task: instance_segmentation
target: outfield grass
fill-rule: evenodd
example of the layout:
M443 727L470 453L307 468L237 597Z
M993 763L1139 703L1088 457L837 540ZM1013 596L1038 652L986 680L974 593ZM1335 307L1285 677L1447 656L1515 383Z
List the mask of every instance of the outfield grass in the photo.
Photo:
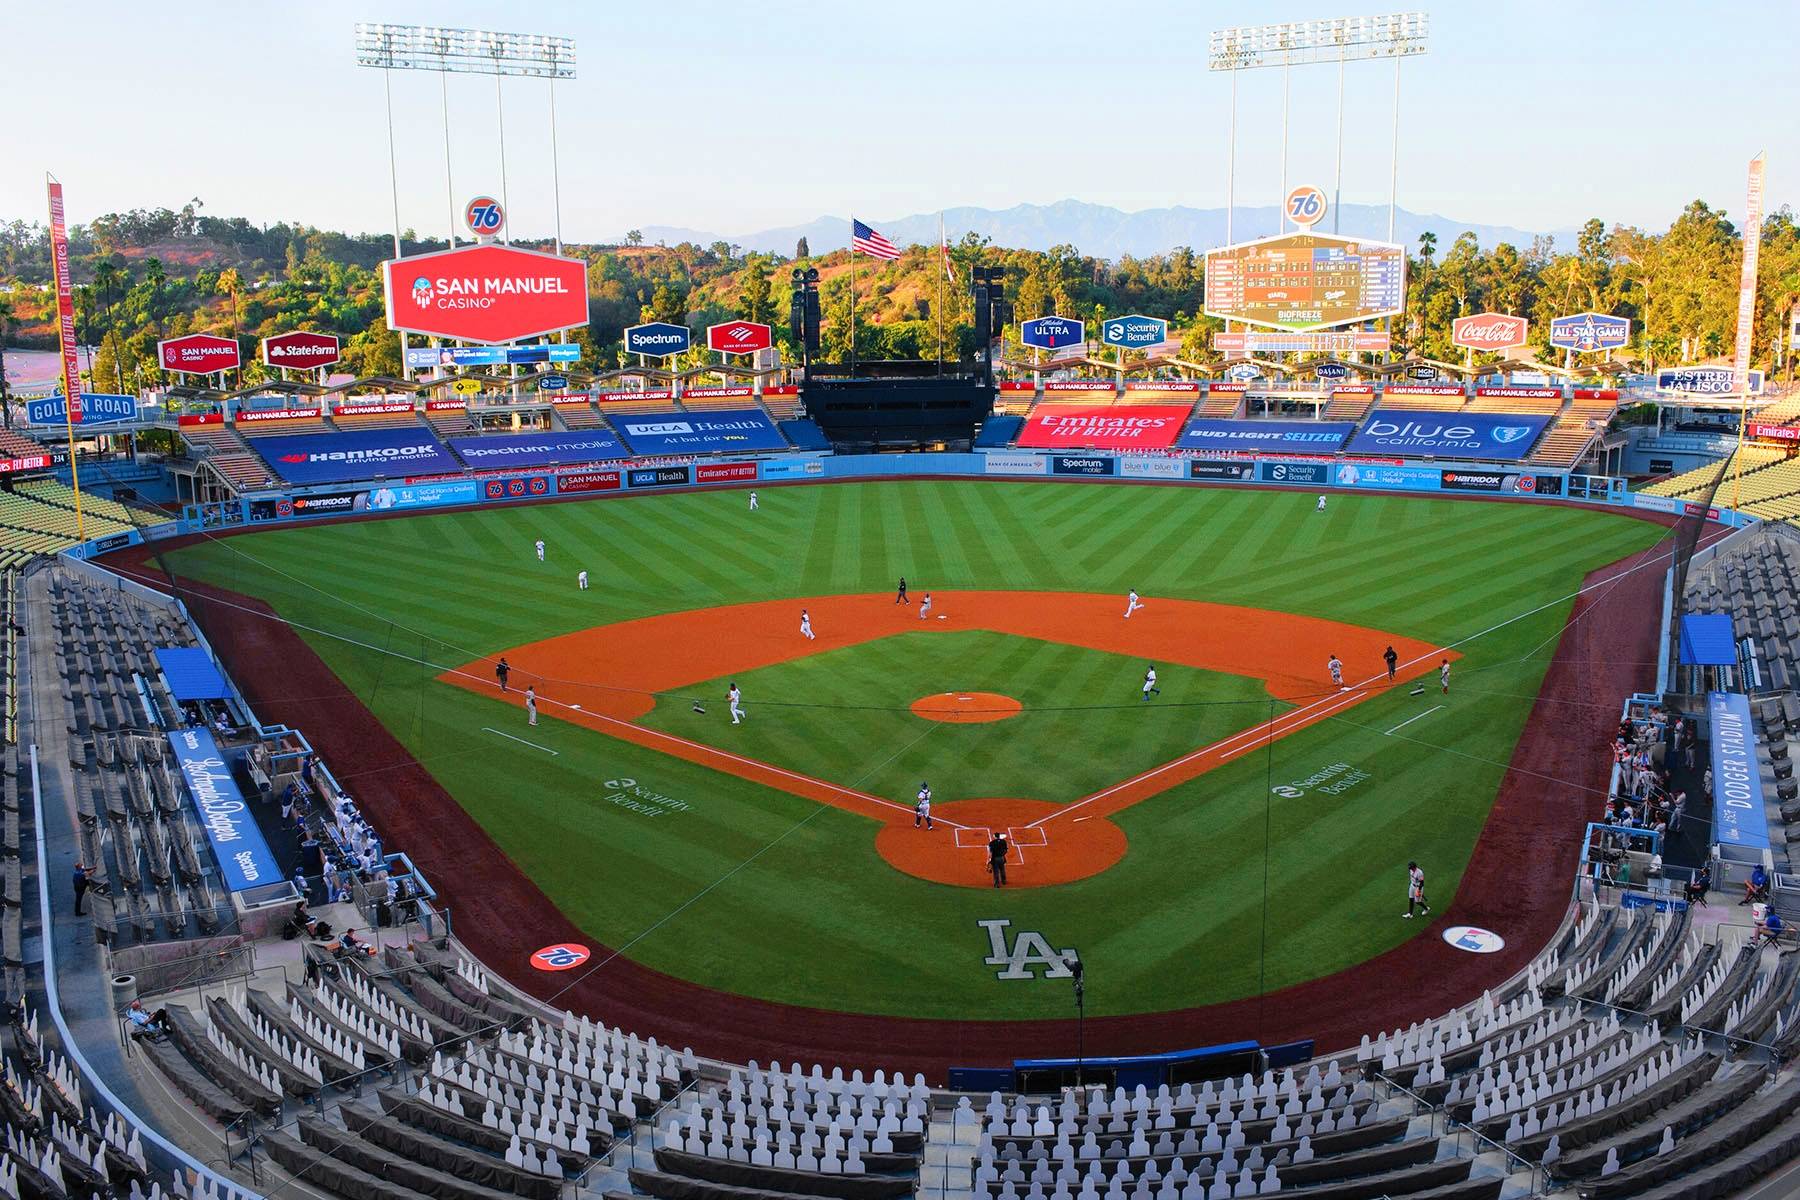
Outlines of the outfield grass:
M1654 543L1662 530L1618 515L1567 508L1340 495L1323 515L1298 493L1043 483L921 482L769 488L749 515L741 491L518 507L259 533L177 551L175 570L264 599L297 624L323 658L583 930L657 969L713 986L777 1000L869 1012L995 1018L1064 1015L1067 986L995 980L979 919L1001 916L1080 952L1090 967L1089 1012L1138 1012L1226 1000L1328 974L1396 945L1420 924L1401 921L1404 861L1421 860L1441 901L1456 887L1583 573ZM1390 693L1120 813L1131 849L1115 869L1072 885L1002 892L939 886L895 872L873 852L872 823L548 718L532 734L555 758L480 733L518 720L516 708L435 681L436 670L519 644L633 616L776 598L889 590L903 573L916 590L974 588L1139 592L1313 614L1446 644L1467 639L1450 703L1391 736L1386 731L1439 701ZM966 634L875 642L821 678L831 654L744 677L757 755L909 797L919 776L964 795L1067 797L1130 773L1124 759L1217 740L1204 718L1136 728L1123 746L1106 722L1023 717L983 727L937 726L912 750L923 722L890 709L927 691L1066 689L1071 703L1128 701L1098 652L1076 651L1058 685L1054 649L1003 638L957 656L947 648ZM814 730L765 720L772 695L799 690L830 698ZM1339 793L1272 794L1339 762L1367 776ZM621 780L687 806L653 818L615 801ZM1193 672L1198 690L1261 689ZM1264 935L1264 878L1279 906ZM660 711L646 721L679 729L681 712ZM941 763L926 748L941 740L959 752ZM578 593L573 576L586 567L595 587ZM549 563L536 563L531 542L549 543ZM882 711L853 716L858 700Z

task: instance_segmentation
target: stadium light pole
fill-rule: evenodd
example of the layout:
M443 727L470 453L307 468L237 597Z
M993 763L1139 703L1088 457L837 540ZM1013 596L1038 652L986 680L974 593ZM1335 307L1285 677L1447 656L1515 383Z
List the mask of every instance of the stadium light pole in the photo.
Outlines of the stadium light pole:
M1339 182L1341 186L1342 73L1346 62L1393 59L1396 67L1393 157L1390 175L1390 242L1392 231L1397 171L1399 111L1398 76L1400 60L1427 52L1430 19L1424 11L1383 15L1299 21L1257 26L1237 26L1213 31L1208 42L1208 70L1232 73L1233 111L1228 154L1228 241L1232 232L1231 209L1235 163L1235 102L1236 74L1239 70L1280 66L1284 71L1282 167L1285 202L1287 151L1286 76L1293 66L1337 62L1340 72L1339 105Z

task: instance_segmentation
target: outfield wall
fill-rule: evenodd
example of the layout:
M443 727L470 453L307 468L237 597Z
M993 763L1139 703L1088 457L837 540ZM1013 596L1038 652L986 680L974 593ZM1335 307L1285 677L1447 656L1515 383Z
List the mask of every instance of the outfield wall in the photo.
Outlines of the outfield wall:
M1341 458L1333 456L1263 455L1214 456L1138 455L1107 452L1043 452L1012 450L864 455L794 455L642 465L623 463L467 476L368 481L268 492L223 502L187 505L180 520L90 541L75 552L88 557L150 539L324 517L370 515L548 499L819 481L956 477L1237 486L1473 496L1598 504L1677 515L1698 515L1699 506L1676 499L1632 492L1624 479L1528 469L1517 464L1450 463L1440 460ZM1731 526L1752 525L1758 518L1714 507L1707 518Z

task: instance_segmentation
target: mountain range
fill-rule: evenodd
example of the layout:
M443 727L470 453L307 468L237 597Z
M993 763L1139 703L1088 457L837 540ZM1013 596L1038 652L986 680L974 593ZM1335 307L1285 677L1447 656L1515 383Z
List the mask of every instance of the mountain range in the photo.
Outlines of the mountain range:
M1127 212L1113 207L1066 199L1048 205L1022 204L1001 210L972 207L949 208L941 215L952 242L968 230L983 234L1000 246L1043 251L1064 243L1102 259L1160 254L1183 245L1200 251L1227 243L1227 211L1222 208L1203 209L1181 206ZM825 215L803 224L747 232L723 233L668 226L640 226L646 242L674 244L687 241L705 245L724 240L750 251L791 255L802 236L815 255L848 245L849 217ZM1484 249L1506 241L1524 251L1538 234L1510 227L1468 222L1400 209L1395 214L1395 240L1411 247L1428 230L1436 234L1440 254L1464 231L1474 232ZM862 218L899 245L930 244L938 238L939 213L928 213L889 219ZM1386 239L1389 209L1383 205L1343 204L1334 231L1344 235ZM1279 233L1277 206L1238 206L1233 215L1231 239L1243 241ZM1547 231L1563 245L1572 244L1574 231ZM1329 212L1317 230L1333 233L1333 216Z

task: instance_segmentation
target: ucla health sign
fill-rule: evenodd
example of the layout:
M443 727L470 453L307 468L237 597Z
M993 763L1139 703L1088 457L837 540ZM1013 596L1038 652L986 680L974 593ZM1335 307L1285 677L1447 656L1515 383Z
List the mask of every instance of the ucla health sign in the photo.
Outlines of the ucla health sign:
M167 737L197 813L217 859L228 891L239 892L282 882L280 870L210 732L202 726L173 731Z
M613 422L634 455L654 455L700 453L722 451L763 451L784 449L788 445L761 410L744 409L701 412L676 412L639 414L612 417Z
M1711 763L1714 780L1713 840L1722 845L1753 851L1767 850L1770 846L1763 788L1747 699L1741 694L1714 691L1708 694L1708 712L1711 734Z
M1551 418L1544 414L1503 414L1376 409L1351 439L1347 453L1386 456L1424 456L1511 461L1524 458Z
M81 392L76 424L87 425L136 419L137 414L136 396ZM28 401L26 407L26 423L36 425L62 425L66 423L66 406L63 394L55 395Z
M1335 454L1354 428L1353 423L1341 422L1262 420L1254 421L1196 418L1189 421L1175 445L1181 448L1208 451Z
M602 461L625 457L626 450L610 432L601 429L575 432L555 432L451 438L448 445L469 466L478 470L524 468Z
M460 473L464 466L430 432L417 426L344 432L251 437L245 441L285 479L297 485L399 476Z
M1105 344L1125 348L1139 349L1157 345L1167 340L1167 321L1160 319L1135 314L1105 320L1102 324L1102 340Z

